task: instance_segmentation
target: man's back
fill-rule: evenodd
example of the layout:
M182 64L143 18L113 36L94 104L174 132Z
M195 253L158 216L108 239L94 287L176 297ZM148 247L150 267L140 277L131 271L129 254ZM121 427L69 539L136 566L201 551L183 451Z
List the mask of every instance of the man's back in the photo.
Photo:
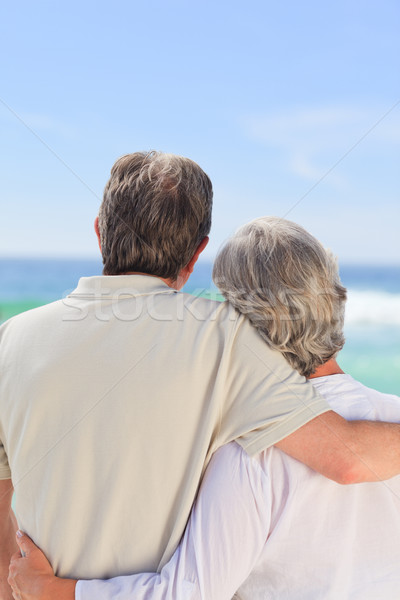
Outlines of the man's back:
M269 510L270 518L269 536L258 563L235 597L241 600L265 600L269 598L284 598L296 600L379 600L396 600L399 594L400 574L400 476L384 482L347 486L341 486L319 475L272 447L261 454L258 459L265 478L265 510ZM400 421L400 398L380 393L363 386L348 375L332 375L311 380L326 398L333 409L349 420L368 419Z
M253 429L261 428L242 443L256 453L308 420L295 389L306 387L299 376L292 372L280 354L271 352L250 325L229 306L177 293L155 277L131 275L127 276L84 278L70 298L16 317L2 327L0 342L0 437L7 453L16 494L16 512L20 526L45 550L58 574L77 577L104 577L144 570L156 570L174 551L185 526L205 462L216 447ZM327 408L309 388L304 397L321 413ZM286 424L284 411L275 408L275 390L280 404L300 415ZM265 400L270 395L272 433L263 427L270 420ZM292 379L295 393L291 395L279 382Z

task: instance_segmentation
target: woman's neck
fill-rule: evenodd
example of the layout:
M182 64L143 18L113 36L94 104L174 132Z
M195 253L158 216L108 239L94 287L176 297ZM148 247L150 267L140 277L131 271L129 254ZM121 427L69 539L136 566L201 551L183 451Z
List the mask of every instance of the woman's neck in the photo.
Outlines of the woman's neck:
M337 374L344 374L344 371L340 367L336 361L336 360L332 358L322 365L318 367L315 372L308 377L309 379Z

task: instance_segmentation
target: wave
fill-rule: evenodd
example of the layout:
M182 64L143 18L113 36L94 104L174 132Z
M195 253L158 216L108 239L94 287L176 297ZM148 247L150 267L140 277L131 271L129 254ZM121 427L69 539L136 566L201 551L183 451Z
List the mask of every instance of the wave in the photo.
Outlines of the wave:
M348 299L346 305L346 314L345 321L346 325L360 324L400 326L400 294L373 290L364 291L348 289Z

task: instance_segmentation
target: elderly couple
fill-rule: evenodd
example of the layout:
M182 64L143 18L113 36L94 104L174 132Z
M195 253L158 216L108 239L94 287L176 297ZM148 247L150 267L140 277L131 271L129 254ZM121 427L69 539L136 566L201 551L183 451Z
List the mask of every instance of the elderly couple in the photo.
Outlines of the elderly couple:
M190 159L151 151L124 156L114 164L95 225L104 263L103 276L83 278L67 299L16 316L0 328L0 599L43 600L216 600L245 599L342 600L371 599L398 600L400 580L400 476L400 398L366 388L341 370L335 359L344 342L342 329L346 296L333 257L302 227L279 218L263 217L243 226L221 249L214 265L214 280L228 302L220 303L180 293L208 239L211 221L212 187L208 176ZM16 520L10 506L13 487L16 493Z

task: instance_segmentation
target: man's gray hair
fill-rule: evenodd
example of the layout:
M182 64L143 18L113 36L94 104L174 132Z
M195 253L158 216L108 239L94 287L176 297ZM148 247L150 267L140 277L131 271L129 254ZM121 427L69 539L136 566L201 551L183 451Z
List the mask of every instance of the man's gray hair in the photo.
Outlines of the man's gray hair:
M140 152L126 155L117 160L111 171L111 177L106 185L99 213L99 227L105 275L114 275L129 272L140 272L174 280L178 277L179 272L189 263L202 239L208 234L211 226L212 193L212 184L205 172L192 160L175 155L152 151L148 153Z
M343 326L346 291L340 281L336 259L311 234L295 223L275 217L262 217L247 224L240 229L227 241L219 252L214 265L213 278L223 295L237 310L246 315L269 345L283 354L290 364L305 377L315 372L316 368L335 356L344 346Z

